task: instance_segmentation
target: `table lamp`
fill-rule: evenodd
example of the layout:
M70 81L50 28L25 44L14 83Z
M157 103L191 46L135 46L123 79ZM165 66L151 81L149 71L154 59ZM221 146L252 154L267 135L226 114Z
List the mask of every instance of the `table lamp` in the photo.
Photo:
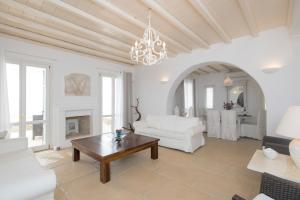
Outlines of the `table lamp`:
M289 147L290 155L292 159L295 163L298 168L300 168L300 106L290 106L287 111L281 120L281 121L275 132L280 135L288 137L294 139L290 142Z

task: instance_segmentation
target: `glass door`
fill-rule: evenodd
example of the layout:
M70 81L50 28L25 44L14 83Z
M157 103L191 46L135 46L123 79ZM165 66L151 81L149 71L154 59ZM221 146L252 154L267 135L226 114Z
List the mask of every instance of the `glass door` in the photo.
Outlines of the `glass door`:
M102 133L109 133L113 132L114 128L114 116L115 110L114 112L115 106L114 107L115 101L115 78L110 76L102 76L101 79L102 90L101 94L102 98L101 97L102 105Z
M10 137L27 137L29 146L37 150L48 148L48 137L47 133L48 125L48 103L49 105L48 96L48 67L40 66L40 65L24 63L23 62L18 64L6 63L7 77L8 88L9 104L11 128L10 131Z
M10 117L10 137L12 138L16 138L20 137L20 131L21 131L20 127L21 123L20 124L21 119L20 100L20 66L19 64L11 63L6 63L7 82L8 92L9 107Z
M28 65L26 67L26 90L25 88L26 94L26 111L25 109L26 116L26 120L25 124L26 128L26 136L28 139L30 147L35 147L40 146L47 145L46 131L47 129L47 87L47 68Z

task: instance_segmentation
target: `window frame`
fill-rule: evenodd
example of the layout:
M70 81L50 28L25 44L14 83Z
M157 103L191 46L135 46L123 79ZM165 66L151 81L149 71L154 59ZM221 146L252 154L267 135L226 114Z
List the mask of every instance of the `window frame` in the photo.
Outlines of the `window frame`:
M215 86L213 85L207 85L209 86L205 86L205 108L208 109L214 109L215 107ZM208 108L207 103L208 103L207 100L208 95L207 94L207 89L210 89L208 88L212 88L212 107L210 108Z

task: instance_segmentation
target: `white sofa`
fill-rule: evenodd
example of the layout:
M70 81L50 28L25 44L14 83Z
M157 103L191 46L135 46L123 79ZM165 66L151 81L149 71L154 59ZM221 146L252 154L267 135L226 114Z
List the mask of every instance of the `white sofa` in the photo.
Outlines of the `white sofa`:
M31 149L28 149L28 143L27 138L19 138L15 139L6 139L0 140L0 199L11 200L50 200L54 199L54 192L56 185L56 178L55 173L51 170L42 168L39 163Z
M186 118L173 115L159 116L149 115L145 120L139 121L134 122L135 133L138 134L158 138L160 138L159 145L167 147L181 150L187 152L193 152L199 147L205 145L205 140L203 136L203 132L205 128L202 122L197 118Z

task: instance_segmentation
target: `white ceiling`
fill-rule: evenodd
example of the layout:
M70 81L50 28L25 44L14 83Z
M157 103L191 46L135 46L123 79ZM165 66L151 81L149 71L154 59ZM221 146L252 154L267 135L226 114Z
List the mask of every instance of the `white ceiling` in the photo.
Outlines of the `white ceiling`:
M82 53L123 63L132 64L129 57L130 46L141 37L147 22L147 10L152 9L152 24L155 29L159 30L161 38L167 43L169 58L181 53L187 53L194 49L201 48L209 48L210 45L221 42L230 43L232 39L247 35L257 36L260 31L281 26L291 27L295 16L294 10L295 0L129 0L24 0L0 0L0 32L6 34Z

